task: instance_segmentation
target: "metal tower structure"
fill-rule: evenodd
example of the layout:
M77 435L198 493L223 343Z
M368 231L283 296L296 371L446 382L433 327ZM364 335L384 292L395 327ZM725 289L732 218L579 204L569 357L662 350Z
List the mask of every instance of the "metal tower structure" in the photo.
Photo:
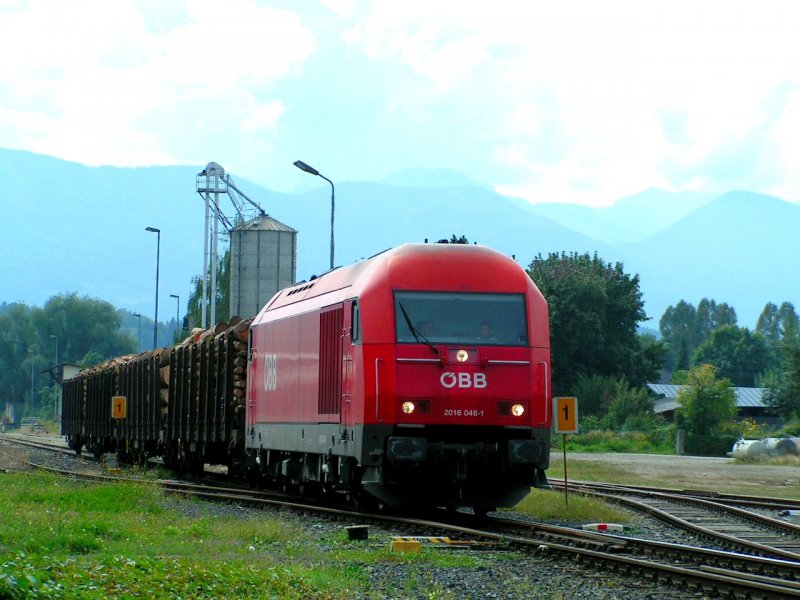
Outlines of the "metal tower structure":
M220 209L220 195L228 195L236 214L233 221L242 222L258 215L265 215L264 210L235 185L230 175L226 173L223 167L215 162L210 162L196 177L196 191L205 201L204 257L201 306L201 327L205 329L216 322L217 273L219 226L221 221L229 235L235 224Z

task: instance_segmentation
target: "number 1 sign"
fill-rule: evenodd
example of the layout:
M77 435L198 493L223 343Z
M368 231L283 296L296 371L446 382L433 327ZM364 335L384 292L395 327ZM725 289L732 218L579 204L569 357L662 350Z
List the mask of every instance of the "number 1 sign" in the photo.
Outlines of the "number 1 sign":
M577 397L555 397L553 400L554 404L553 409L555 425L555 434L573 434L578 432Z
M564 434L562 441L564 468L564 482L565 504L568 508L568 488L567 465L566 442L566 434L573 434L578 432L577 397L553 397L553 418L556 434Z

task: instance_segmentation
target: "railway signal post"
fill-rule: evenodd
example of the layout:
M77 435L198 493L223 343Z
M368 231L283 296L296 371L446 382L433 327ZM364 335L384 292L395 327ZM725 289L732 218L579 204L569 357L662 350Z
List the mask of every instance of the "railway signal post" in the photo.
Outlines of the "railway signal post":
M564 470L564 479L565 505L568 506L568 488L567 471L566 438L566 434L574 434L578 432L578 420L577 397L555 397L553 400L553 408L555 431L556 434L563 434L562 443Z

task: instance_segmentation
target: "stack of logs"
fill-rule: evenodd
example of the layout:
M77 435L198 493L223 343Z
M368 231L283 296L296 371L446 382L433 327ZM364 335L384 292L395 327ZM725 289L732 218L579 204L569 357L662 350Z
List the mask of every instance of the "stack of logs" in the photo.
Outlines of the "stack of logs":
M120 356L81 371L73 381L79 385L81 401L76 408L89 398L89 387L103 391L97 398L107 402L106 394L134 394L128 400L129 410L134 403L140 408L136 413L142 415L151 401L151 390L160 396L160 424L167 423L175 390L171 390L171 370L176 369L176 375L180 366L172 363L177 351L182 349L194 356L214 356L213 365L220 366L217 361L225 361L222 372L215 367L201 374L201 361L194 358L191 376L196 384L203 377L203 386L211 385L220 398L223 394L228 403L225 412L237 420L244 416L247 381L247 357L250 320L234 317L228 321L220 323L208 330L194 329L188 337L175 347L143 352L137 355ZM129 377L138 377L138 383L122 389L121 374L124 370ZM194 403L199 402L200 385L196 385ZM109 387L99 388L101 381L114 381ZM158 379L142 379L149 372ZM79 419L83 409L73 417ZM148 421L147 425L159 425L155 422ZM224 379L216 380L224 372ZM76 428L80 422L76 420Z
M221 356L223 346L227 340L231 341L233 349L233 356L232 391L231 408L237 416L245 409L245 404L247 368L247 355L250 319L242 320L239 316L234 316L228 321L221 322L211 329L194 328L189 336L174 348L193 349L198 357L202 346L210 353L217 353ZM160 356L161 388L161 409L162 419L166 421L169 411L170 385L170 356L175 354L165 350ZM202 376L199 371L200 365L198 360L195 367L194 377L198 379Z
M232 326L232 330L228 335L233 337L233 342L234 356L233 363L234 367L233 372L233 395L235 399L234 413L238 416L241 412L245 410L245 401L247 382L246 383L247 371L247 357L250 320L244 320Z

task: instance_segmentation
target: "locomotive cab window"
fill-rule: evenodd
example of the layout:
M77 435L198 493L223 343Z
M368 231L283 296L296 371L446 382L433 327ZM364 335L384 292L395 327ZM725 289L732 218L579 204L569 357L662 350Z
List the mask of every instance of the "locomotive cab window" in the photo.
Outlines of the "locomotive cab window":
M528 345L525 294L468 293L454 292L413 292L397 291L394 295L396 334L397 343L422 343L426 340L435 344L460 344L522 346Z

